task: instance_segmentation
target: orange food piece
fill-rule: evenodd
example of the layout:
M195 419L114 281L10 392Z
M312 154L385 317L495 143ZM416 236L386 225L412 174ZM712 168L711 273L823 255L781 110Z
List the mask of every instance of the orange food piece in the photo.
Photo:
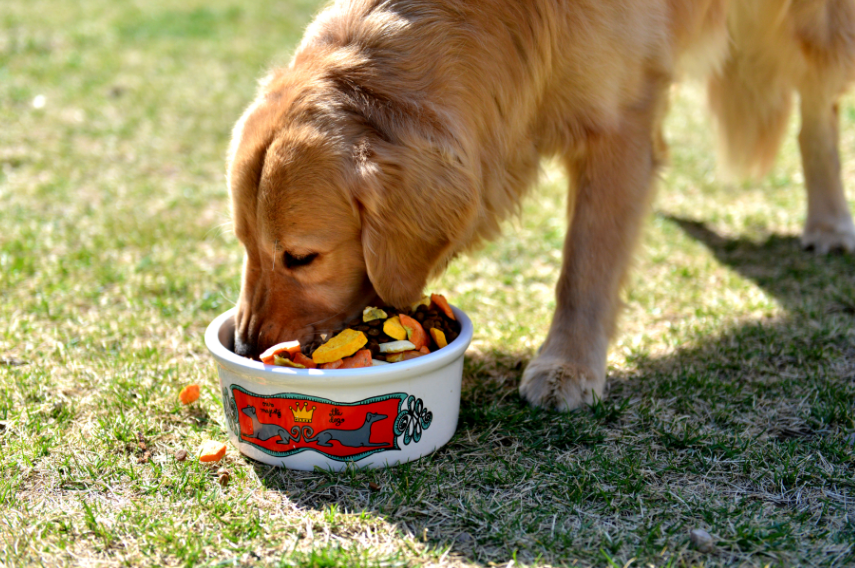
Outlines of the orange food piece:
M335 369L339 368L343 365L343 361L344 360L340 359L338 360L318 365L320 369Z
M259 358L265 364L274 365L274 356L278 355L281 357L287 353L287 357L293 360L293 355L301 351L300 341L293 341L283 342L270 347L261 354Z
M399 317L401 324L407 332L407 336L410 342L414 344L416 350L420 349L428 344L428 336L421 324L416 320L405 314L400 314Z
M306 356L301 352L296 352L292 357L292 362L302 365L306 368L310 368L312 369L317 368L317 364L310 358Z
M390 337L397 340L404 340L407 336L407 331L401 324L399 316L393 316L385 321L383 325L383 332Z
M191 384L186 386L179 392L179 397L182 403L186 405L190 404L198 399L200 395L200 389L199 385L195 384Z
M367 367L372 366L372 355L370 350L366 349L357 352L354 356L343 359L342 365L338 368L345 369Z
M436 345L440 348L446 347L448 345L447 340L443 331L439 329L435 328L431 328L430 333Z
M431 353L430 349L426 346L422 346L418 351L424 354L429 354Z
M350 329L345 329L315 350L312 357L315 363L320 364L333 362L352 355L366 345L368 341L367 337L363 332Z
M456 321L456 318L446 298L442 295L435 294L431 294L430 298L432 303L436 304L449 318Z
M405 361L417 358L425 355L425 353L418 351L408 351L402 353L402 360Z
M204 440L199 451L199 462L215 462L221 460L224 456L226 452L226 444L213 440Z

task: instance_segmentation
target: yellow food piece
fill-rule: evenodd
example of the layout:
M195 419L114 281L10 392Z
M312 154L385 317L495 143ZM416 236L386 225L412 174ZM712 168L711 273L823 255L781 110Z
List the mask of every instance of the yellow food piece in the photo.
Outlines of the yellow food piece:
M386 361L390 363L399 362L403 360L404 353L402 351L401 353L397 353L391 354L386 357Z
M316 349L312 355L314 362L318 364L330 363L352 355L357 351L367 344L368 340L364 333L350 329L346 329Z
M424 295L421 299L411 306L411 308L414 312L418 306L423 305L427 306L429 307L431 303L430 297L426 295Z
M383 310L379 308L373 307L366 307L363 312L363 322L368 323L368 322L380 319L384 319L388 317L387 313Z
M294 362L287 358L281 357L277 354L274 354L274 365L295 368L305 369L305 366Z
M403 340L407 339L407 333L405 329L401 324L398 316L394 316L385 321L383 327L383 332L389 336L397 340Z
M440 348L446 347L448 344L444 332L439 329L435 328L431 328L430 333L436 344Z

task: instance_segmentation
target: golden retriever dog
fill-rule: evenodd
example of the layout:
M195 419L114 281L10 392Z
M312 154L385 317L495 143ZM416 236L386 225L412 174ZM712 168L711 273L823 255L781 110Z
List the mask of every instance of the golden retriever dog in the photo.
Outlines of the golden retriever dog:
M312 338L316 332L335 330L367 305L382 302L404 308L420 298L429 279L441 273L452 258L499 234L500 222L513 213L536 178L541 157L558 155L569 174L568 227L558 285L556 312L544 344L524 372L520 392L532 404L569 410L602 396L606 377L606 356L619 308L619 293L665 151L660 130L671 85L681 64L714 76L711 100L724 128L738 165L767 164L774 152L792 89L802 93L803 146L811 204L805 241L819 249L852 246L853 231L840 184L836 150L835 100L849 77L852 3L818 0L740 2L728 15L728 0L338 0L325 9L309 27L289 67L271 72L234 130L228 173L235 233L247 251L234 335L237 354L252 356L278 341Z
M731 2L728 15L731 43L727 59L709 81L710 106L720 126L721 154L737 174L763 174L771 167L788 122L793 93L799 94L801 122L799 141L807 193L807 218L802 238L803 245L823 254L835 249L855 252L855 229L842 186L838 149L838 100L855 75L855 2L851 0L750 0Z

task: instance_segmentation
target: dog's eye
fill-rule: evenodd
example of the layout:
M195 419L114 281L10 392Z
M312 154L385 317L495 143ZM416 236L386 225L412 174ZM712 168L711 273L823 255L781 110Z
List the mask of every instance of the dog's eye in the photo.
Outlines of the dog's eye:
M292 269L294 268L308 265L316 259L319 253L313 253L302 256L295 256L288 252L284 253L284 261L287 268Z

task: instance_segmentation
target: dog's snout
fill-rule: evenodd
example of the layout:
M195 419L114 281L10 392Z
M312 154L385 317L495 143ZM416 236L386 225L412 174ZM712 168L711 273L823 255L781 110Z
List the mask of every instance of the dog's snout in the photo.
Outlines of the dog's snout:
M245 309L239 309L238 315L236 319L236 324L234 338L234 352L238 355L243 357L252 358L258 354L258 348L257 339L251 330L251 318Z
M235 335L235 348L234 350L237 355L244 357L251 358L255 355L256 347L253 343L242 338L240 333L236 330Z

